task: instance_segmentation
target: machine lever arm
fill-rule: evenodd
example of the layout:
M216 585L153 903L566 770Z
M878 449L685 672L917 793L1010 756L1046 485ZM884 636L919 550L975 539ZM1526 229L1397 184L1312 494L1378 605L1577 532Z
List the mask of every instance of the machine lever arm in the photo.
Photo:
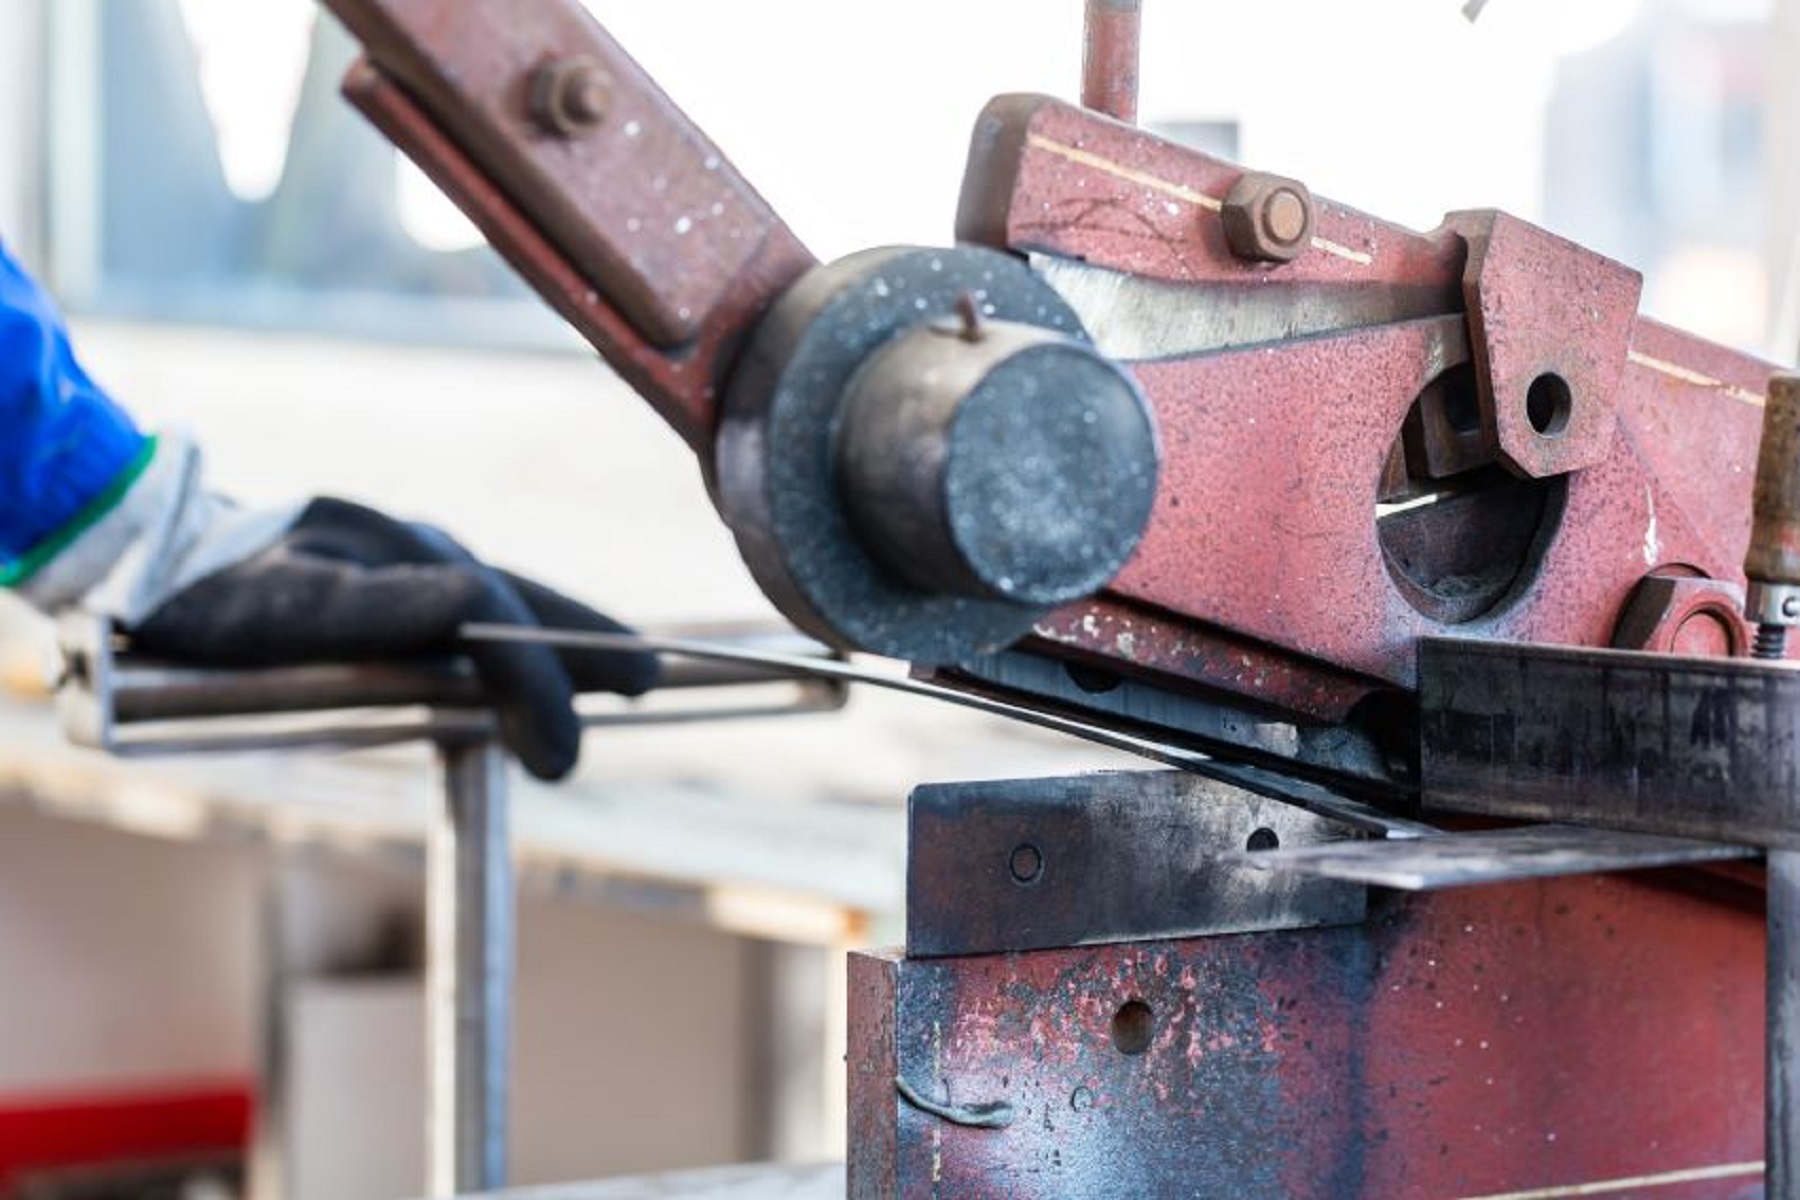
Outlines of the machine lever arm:
M445 4L430 0L325 0L367 51L343 83L346 96L455 201L513 267L633 385L704 460L709 460L717 392L743 336L774 299L817 261L722 153L575 0L539 0L529 5Z

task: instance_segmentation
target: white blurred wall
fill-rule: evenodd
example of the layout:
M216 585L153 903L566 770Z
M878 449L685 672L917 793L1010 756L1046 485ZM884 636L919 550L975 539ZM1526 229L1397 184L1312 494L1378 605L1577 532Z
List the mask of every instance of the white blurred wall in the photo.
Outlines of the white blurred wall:
M831 0L765 0L752 4L705 0L587 0L588 6L742 166L818 253L829 258L880 241L938 242L948 238L970 129L981 104L998 92L1034 91L1072 98L1078 93L1082 0L912 0L904 4L846 4ZM1476 26L1461 18L1459 0L1146 0L1141 115L1145 124L1190 119L1241 119L1243 161L1303 178L1320 194L1426 228L1452 207L1499 206L1529 218L1536 211L1543 106L1555 57L1615 28L1636 0L1589 0L1562 6L1542 0L1496 0Z

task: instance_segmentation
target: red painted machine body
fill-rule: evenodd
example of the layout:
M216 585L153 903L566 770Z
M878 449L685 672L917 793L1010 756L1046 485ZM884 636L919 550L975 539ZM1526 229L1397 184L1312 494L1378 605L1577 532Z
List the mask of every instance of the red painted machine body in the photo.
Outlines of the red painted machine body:
M1411 684L1414 641L1437 634L1605 646L1636 584L1651 572L1698 575L1740 586L1768 365L1637 316L1635 277L1585 251L1497 214L1460 214L1423 236L1320 199L1311 247L1290 263L1251 262L1232 254L1218 212L1244 170L1071 105L1037 97L1005 97L991 104L977 132L958 230L960 238L1168 284L1168 304L1230 309L1254 291L1315 319L1318 328L1284 339L1131 362L1155 408L1166 454L1158 507L1138 553L1102 596L1055 613L1039 625L1040 649L1087 655L1130 674L1196 683L1329 720L1371 687ZM1489 611L1451 624L1419 610L1397 584L1376 529L1385 469L1409 410L1428 384L1459 363L1473 365L1482 383L1490 442L1523 436L1561 456L1535 465L1549 473L1567 471L1566 500L1513 589ZM1517 428L1526 396L1500 368L1512 362L1575 380L1575 424L1548 438ZM1441 536L1480 537L1447 518ZM1479 272L1469 270L1471 244L1486 250Z
M1755 891L1710 893L1707 875L1590 877L1385 899L1363 926L944 959L854 955L851 979L851 1200L877 1197L1048 1200L1198 1196L1261 1200L1422 1200L1599 1194L1678 1200L1737 1200L1762 1194L1762 916ZM964 1106L1006 1100L1016 1112L1007 1128L959 1127L898 1096L896 1078L927 1098ZM1128 1005L1139 1005L1141 1053L1118 1025Z

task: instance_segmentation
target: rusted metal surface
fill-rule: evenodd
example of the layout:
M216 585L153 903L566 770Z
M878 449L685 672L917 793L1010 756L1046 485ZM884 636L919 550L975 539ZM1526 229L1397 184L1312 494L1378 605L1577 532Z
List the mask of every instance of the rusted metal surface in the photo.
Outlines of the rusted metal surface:
M1800 377L1784 371L1771 379L1753 492L1752 534L1744 565L1748 582L1744 616L1757 625L1753 647L1758 658L1783 658L1789 629L1800 622Z
M1367 926L935 960L853 955L850 1054L851 1197L1067 1198L1468 1198L1639 1178L1607 1194L1739 1200L1759 1194L1762 1150L1762 928L1760 907L1739 908L1699 894L1620 877L1585 877L1395 899ZM929 1103L1008 1105L1005 1128L968 1128L922 1110L896 1093L896 1078Z
M1754 490L1754 525L1752 542L1745 565L1746 574L1755 579L1783 584L1800 584L1800 377L1784 373L1771 380Z
M1139 76L1141 29L1141 0L1086 0L1085 10L1082 103L1088 108L1129 124L1136 120Z
M1724 581L1658 572L1645 577L1631 594L1614 631L1612 646L1619 649L1642 650L1689 656L1735 656L1747 653L1754 635L1743 615L1743 589Z
M573 138L543 128L532 88L543 87L541 70L570 62L564 55L526 53L561 27L541 16L561 9L535 6L515 13L485 6L443 6L460 38L456 58L430 59L440 71L467 61L489 63L494 91L478 114L495 124L470 138L466 127L453 134L422 106L422 96L433 95L444 113L464 112L438 81L409 67L423 91L407 91L383 70L363 61L352 68L343 85L348 98L458 204L502 255L612 365L707 463L716 419L716 398L743 336L775 297L815 263L810 253L641 72L610 69L625 57L608 40L607 112L591 135ZM378 35L384 48L401 41L401 33L370 21L406 17L412 30L435 5L378 6L344 0L332 7L356 29ZM486 21L513 31L495 44L511 47L503 63L473 51ZM496 153L495 142L531 159L534 172L501 169L482 155ZM564 240L569 225L581 226L592 216L599 247ZM577 199L604 212L565 212Z
M1638 272L1505 214L1489 211L1453 214L1446 222L1468 245L1464 284L1472 347L1486 414L1502 462L1532 478L1563 474L1603 461L1615 431L1615 400L1627 360L1642 282Z
M366 47L369 59L408 90L434 119L546 234L649 342L666 348L691 341L761 250L765 238L786 232L776 215L714 146L575 0L538 0L527 9L423 0L332 0L331 9ZM544 129L543 83L547 69L573 83L578 72L588 84L568 90L562 118L583 111L589 136L571 142L566 128Z
M1060 609L1037 622L1019 648L1055 658L1170 682L1177 688L1196 685L1217 689L1320 722L1342 722L1356 705L1384 687L1384 681L1297 656L1290 651L1216 627L1199 626L1174 614L1124 602L1114 590L1088 601Z
M926 785L915 789L909 801L906 947L913 956L941 956L1346 923L1362 919L1364 889L1331 881L1274 874L1232 860L1248 847L1260 851L1341 841L1354 832L1298 809L1179 772L1112 772L1072 777Z
M1298 181L1261 172L1249 172L1241 176L1224 198L1220 215L1228 245L1239 258L1278 263L1289 262L1310 247L1315 221L1310 191Z
M1040 95L1007 95L991 101L977 120L957 218L957 239L1021 251L1038 251L1160 280L1186 284L1213 283L1245 288L1337 284L1419 291L1428 300L1430 312L1460 312L1463 245L1452 233L1423 236L1315 196L1316 221L1311 248L1290 264L1243 261L1230 252L1219 215L1229 191L1245 173L1244 169Z
M1316 312L1302 340L1254 324L1246 339L1131 363L1157 413L1166 456L1158 507L1139 552L1103 594L1039 622L1040 647L1061 657L1086 652L1129 673L1213 687L1311 716L1341 716L1358 683L1411 686L1415 639L1435 634L1606 646L1639 579L1660 568L1742 585L1750 481L1769 366L1632 315L1635 281L1612 266L1508 219L1474 222L1488 240L1472 265L1481 289L1510 313L1488 324L1506 377L1530 392L1533 366L1559 361L1571 390L1606 395L1610 442L1570 425L1559 440L1606 453L1589 466L1541 484L1464 486L1479 455L1448 429L1424 430L1432 390L1482 367L1463 312L1467 242L1454 225L1422 236L1315 197L1316 227L1309 249L1285 265L1248 262L1230 253L1220 213L1241 169L1044 98L1013 96L991 103L976 131L958 228L964 238L1163 282L1166 305L1203 311L1252 291L1273 304L1289 293ZM1450 475L1449 500L1376 519L1376 503ZM1419 422L1417 482L1396 477L1408 421ZM1600 314L1589 321L1561 321L1559 306L1588 298ZM1152 637L1124 625L1121 611L1162 622ZM1382 307L1416 318L1370 324ZM1509 549L1490 562L1471 560L1499 541ZM1328 318L1339 302L1343 325L1334 331ZM1441 560L1414 570L1413 553Z

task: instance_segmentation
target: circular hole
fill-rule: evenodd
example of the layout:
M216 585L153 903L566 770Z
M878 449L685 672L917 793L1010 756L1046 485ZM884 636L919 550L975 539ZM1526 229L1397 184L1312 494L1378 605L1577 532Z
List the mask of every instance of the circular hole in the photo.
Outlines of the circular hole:
M1526 415L1532 427L1541 437L1552 438L1560 436L1568 426L1572 408L1572 393L1567 383L1555 373L1546 373L1537 377L1529 387L1526 400Z
M1279 835L1272 829L1265 827L1259 827L1250 834L1246 841L1246 849L1251 852L1257 852L1277 849L1280 845Z
M1113 1018L1111 1026L1111 1034L1114 1045L1121 1053L1132 1056L1142 1055L1149 1048L1154 1030L1154 1020L1152 1011L1148 1005L1139 1000L1131 1000L1122 1005Z
M1043 870L1043 857L1038 848L1030 844L1021 844L1014 849L1009 858L1009 871L1015 882L1022 884L1034 883L1040 878Z
M1119 676L1107 670L1075 663L1065 663L1065 672L1071 683L1084 692L1091 694L1104 694L1117 688L1122 683Z

